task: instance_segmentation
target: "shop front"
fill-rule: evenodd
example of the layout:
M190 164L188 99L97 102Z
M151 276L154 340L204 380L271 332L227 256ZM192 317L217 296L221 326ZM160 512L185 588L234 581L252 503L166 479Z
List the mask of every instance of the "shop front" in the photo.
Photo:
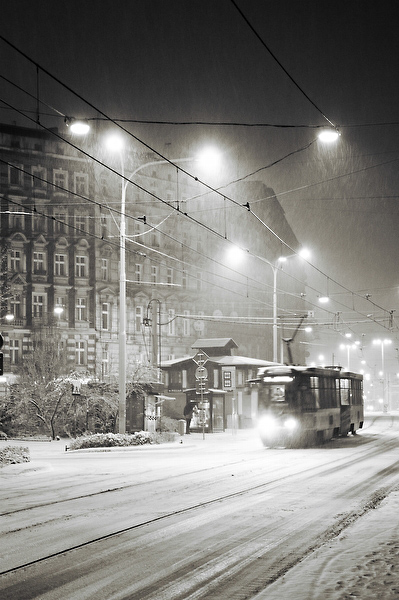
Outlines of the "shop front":
M224 432L226 428L226 411L225 400L226 392L218 389L210 389L206 392L199 394L195 388L185 390L186 398L186 402L189 402L192 407L196 406L198 410L193 412L193 415L190 428L193 431L209 433Z

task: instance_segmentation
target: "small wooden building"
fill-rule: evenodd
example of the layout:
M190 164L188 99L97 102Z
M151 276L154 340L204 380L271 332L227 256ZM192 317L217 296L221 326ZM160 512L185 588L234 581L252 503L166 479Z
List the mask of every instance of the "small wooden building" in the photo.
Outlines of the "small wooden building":
M198 339L193 346L194 352L192 356L162 362L161 366L165 387L165 393L172 394L177 399L173 404L173 416L183 418L183 409L187 401L203 409L192 421L192 429L202 430L204 418L205 430L210 432L221 431L233 427L245 428L253 426L257 413L257 394L253 393L247 384L248 380L256 376L258 368L262 366L269 366L277 363L236 355L237 345L232 338ZM167 414L167 403L165 403L165 414Z

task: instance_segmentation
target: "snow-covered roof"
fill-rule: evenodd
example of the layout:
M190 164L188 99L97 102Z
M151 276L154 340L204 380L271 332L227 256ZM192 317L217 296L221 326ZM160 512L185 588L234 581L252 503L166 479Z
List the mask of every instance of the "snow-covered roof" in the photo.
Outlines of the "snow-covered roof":
M226 356L210 357L208 361L216 364L220 366L242 366L265 367L276 366L279 363L276 363L259 359L241 356L231 356ZM194 362L192 356L169 360L161 362L161 368L167 368L179 365L190 361Z
M238 348L238 346L235 341L231 338L211 338L207 339L205 338L201 338L196 341L191 347L195 349L216 348L223 348L227 346L231 347Z

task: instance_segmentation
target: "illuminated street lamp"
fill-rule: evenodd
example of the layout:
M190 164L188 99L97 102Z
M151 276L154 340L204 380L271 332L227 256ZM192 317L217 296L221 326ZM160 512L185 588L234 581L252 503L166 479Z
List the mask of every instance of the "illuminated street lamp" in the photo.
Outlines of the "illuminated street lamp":
M281 264L287 261L290 257L300 256L306 260L310 258L310 251L304 248L298 254L294 254L287 256L282 256L278 258L274 265L272 263L268 263L272 269L273 273L273 362L278 362L278 337L277 314L277 274L278 270L282 268Z
M123 150L123 141L118 135L113 135L108 138L107 143L108 147L112 150L118 152L121 162L122 187L121 196L120 237L120 305L119 330L119 433L125 434L126 430L126 263L126 217L125 213L126 199L126 192L127 186L136 174L145 168L151 166L180 163L185 162L193 162L196 158L179 158L175 159L150 161L139 166L126 178L125 177ZM217 163L215 152L212 150L212 154L202 153L199 159L200 164L205 160L206 164L215 166Z
M358 345L354 344L341 344L340 347L341 350L347 350L347 369L349 372L350 368L350 350L352 349L356 349Z
M339 132L336 128L332 127L327 127L329 128L324 128L319 132L318 137L321 142L329 144L330 143L334 143L340 137L340 133Z
M84 135L88 133L90 129L90 126L87 120L82 119L82 120L71 117L65 117L65 123L69 128L71 132L77 135Z
M387 404L386 401L386 391L385 378L386 380L385 374L384 353L384 346L386 345L390 345L393 341L389 339L376 339L372 341L374 345L380 345L381 347L381 366L382 368L380 374L382 378L383 392L383 400L385 405Z

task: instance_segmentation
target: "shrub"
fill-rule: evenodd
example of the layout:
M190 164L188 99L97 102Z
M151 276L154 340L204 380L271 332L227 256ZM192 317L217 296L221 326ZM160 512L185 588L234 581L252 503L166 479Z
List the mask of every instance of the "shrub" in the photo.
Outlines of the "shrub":
M71 442L70 447L71 450L87 448L112 447L120 447L133 446L156 443L154 436L147 432L139 432L132 434L122 434L104 433L82 436Z
M20 446L5 446L4 448L0 448L0 466L3 466L11 464L16 464L26 462L30 462L30 457L29 448Z

